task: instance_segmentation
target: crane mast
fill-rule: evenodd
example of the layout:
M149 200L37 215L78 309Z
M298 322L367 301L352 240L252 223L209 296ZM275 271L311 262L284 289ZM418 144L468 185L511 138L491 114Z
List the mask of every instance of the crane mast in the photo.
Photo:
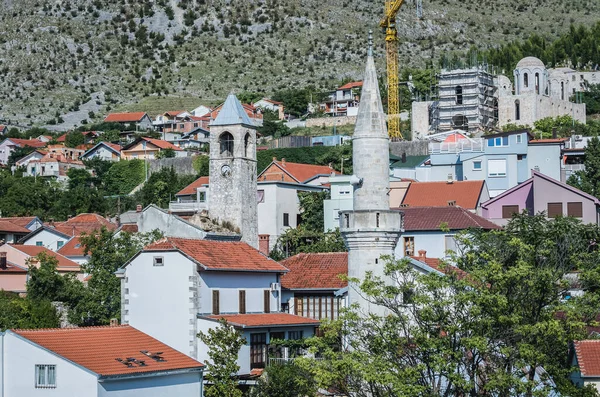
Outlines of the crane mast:
M399 116L400 110L399 96L398 55L398 36L396 26L396 16L402 5L404 0L386 0L385 7L385 17L380 21L380 26L385 29L387 68L388 96L388 134L392 140L399 140L403 139L400 128L400 120Z

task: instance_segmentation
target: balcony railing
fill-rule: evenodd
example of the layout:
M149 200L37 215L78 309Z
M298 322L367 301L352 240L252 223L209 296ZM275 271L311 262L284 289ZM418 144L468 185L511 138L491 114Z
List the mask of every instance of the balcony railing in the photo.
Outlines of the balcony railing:
M456 142L430 142L428 147L430 155L431 154L458 153L467 152L484 152L484 139L479 138L470 140L466 139L463 139Z
M581 171L585 170L585 165L583 164L566 164L565 166L564 164L564 169L568 172L572 172Z

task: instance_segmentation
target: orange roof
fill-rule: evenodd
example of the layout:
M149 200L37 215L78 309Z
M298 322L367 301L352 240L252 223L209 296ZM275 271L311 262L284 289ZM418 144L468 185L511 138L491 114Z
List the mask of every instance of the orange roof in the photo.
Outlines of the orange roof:
M120 230L123 232L132 233L136 233L138 232L138 228L137 224L125 224L121 226Z
M201 363L179 352L146 334L130 326L124 326L27 330L11 330L11 331L48 350L101 376L128 375L188 369L199 369L203 367ZM126 360L128 358L135 358L137 362L127 366L116 359ZM141 352L152 354L159 353L163 361L158 361ZM140 366L141 360L146 365Z
M250 327L279 326L318 325L321 321L286 313L260 313L258 314L243 314L221 315L216 315L204 316L207 318L215 320L224 319L232 325L245 328Z
M284 260L280 263L290 270L290 271L281 277L281 282L282 288L289 289L338 289L346 287L348 284L346 280L341 280L340 275L348 275L348 252L333 252L331 253L301 253Z
M409 187L401 204L411 207L447 206L449 201L455 201L457 206L469 209L476 209L483 189L485 181L457 181L450 183L442 181L440 182L412 182Z
M109 230L115 230L117 226L98 214L88 213L82 213L64 222L57 222L52 225L57 231L71 236L78 235L82 233L90 233L94 231L99 230L104 226Z
M84 256L85 247L81 243L79 237L73 237L56 252L67 257L72 256Z
M35 257L43 253L49 256L56 258L58 262L58 268L60 269L72 271L80 271L80 265L74 262L62 255L54 252L45 247L41 246L30 245L12 244L8 245L24 253L30 257Z
M84 165L82 161L72 159L61 154L46 153L43 157L39 159L35 159L30 161L32 163L62 163L78 165Z
M0 231L5 232L11 233L28 234L31 232L30 230L13 222L0 218Z
M65 142L66 140L66 136L67 138L68 133L66 133L60 136L55 140L58 142Z
M303 183L314 178L319 175L329 175L333 173L340 176L341 174L328 166L307 164L273 160L272 165L274 165L290 176L299 183ZM280 180L280 178L274 177L265 173L272 167L268 167L257 177L261 179L261 175L265 174L261 180ZM273 174L271 171L268 174Z
M132 122L138 122L147 115L145 112L126 112L124 113L112 113L107 116L104 120L104 122L119 122L123 123Z
M122 151L121 150L121 145L117 144L115 144L108 142L102 142L106 145L118 152Z
M544 139L530 140L529 143L537 144L538 143L542 144L543 143L563 143L568 140L570 139L568 138L547 138L549 139Z
M37 218L35 217L2 217L0 220L7 221L9 221L20 226L25 227L35 219Z
M575 352L579 368L582 375L588 377L600 377L600 340L583 340L581 341L574 341Z
M176 196L183 195L195 195L196 193L196 189L200 187L209 183L209 177L205 176L202 176L184 188L176 194Z
M350 82L338 88L338 90L349 89L353 88L362 87L363 86L363 82L361 81L357 82Z
M177 110L175 111L168 111L163 114L165 115L172 116L176 116L187 111L183 110Z
M20 147L29 146L29 147L38 148L44 147L48 144L35 139L25 139L9 138L11 142Z
M227 242L193 239L166 237L144 248L144 251L166 251L177 250L197 262L207 270L240 271L277 272L283 273L288 270L277 262L265 256L256 249L245 243L241 242Z
M146 137L142 137L142 139L160 148L161 149L171 149L176 151L180 151L184 149L182 149L176 146L175 146L169 142L163 140L150 138Z

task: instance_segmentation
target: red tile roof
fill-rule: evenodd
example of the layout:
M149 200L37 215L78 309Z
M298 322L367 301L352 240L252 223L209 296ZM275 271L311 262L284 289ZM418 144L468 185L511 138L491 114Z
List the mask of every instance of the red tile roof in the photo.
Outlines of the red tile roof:
M424 207L402 208L398 209L404 213L404 228L406 232L415 231L440 231L443 225L451 230L461 230L471 228L480 228L488 230L496 229L500 229L499 226L461 207L446 206L444 207Z
M8 245L22 252L30 257L35 257L43 253L49 256L56 258L58 262L57 268L72 271L80 271L80 265L74 262L62 255L54 252L45 247L41 246L30 245L12 244Z
M362 87L363 86L363 82L361 81L357 82L350 82L338 88L338 90L349 89L353 88Z
M85 249L80 240L79 237L73 237L57 251L60 254L67 257L72 256L84 256Z
M37 217L2 217L4 218L0 218L0 220L4 221L8 221L10 222L18 225L25 228L28 224L32 222Z
M66 133L60 136L55 140L58 142L65 142L66 140L66 136L67 138L68 133Z
M56 230L70 236L79 235L82 233L90 233L99 230L104 226L109 230L115 230L117 226L98 214L88 213L82 213L64 222L57 222L52 225Z
M121 150L121 146L117 144L115 144L108 142L102 142L106 145L118 152L122 151Z
M121 226L120 230L123 232L132 233L136 233L138 232L138 228L137 224L125 224Z
M1 232L10 233L29 234L30 230L17 224L7 220L3 219L0 218L0 230Z
M442 181L443 182L415 182L411 183L403 199L402 204L412 207L447 206L449 201L455 201L457 206L469 209L476 209L483 189L485 181L457 181L450 183Z
M224 319L229 323L235 326L246 327L279 326L310 325L318 325L321 321L286 313L261 313L257 314L242 314L220 315L215 315L206 316L204 317L216 320Z
M128 375L188 369L200 369L203 364L179 352L146 334L130 326L115 326L111 327L95 327L29 330L11 330L16 334L55 353L60 356L83 367L101 376ZM118 361L118 357L124 360L130 356L145 363L145 367L134 363L129 367ZM150 352L151 354L161 352L160 356L165 361L157 361L145 355L142 351Z
M200 187L209 183L209 177L205 176L202 176L184 188L176 194L176 196L185 195L195 195L196 193L196 189Z
M341 174L328 166L317 165L279 161L273 160L273 164L278 168L289 175L299 183L305 182L319 175L329 175L333 173L340 176ZM268 167L259 175L259 179L268 170L272 167ZM272 180L265 174L266 179L263 180Z
M180 151L184 149L182 149L176 146L175 146L169 142L162 140L145 137L142 137L142 139L160 148L161 149L171 149L176 151Z
M27 146L35 148L41 148L46 146L48 144L35 139L25 139L9 138L11 142L20 147L24 147Z
M265 256L256 249L245 243L241 242L225 242L195 239L190 239L166 237L144 248L144 251L164 251L177 250L181 252L197 262L207 270L244 271L281 272L287 272L287 269L277 262Z
M114 122L123 123L134 122L138 122L147 115L145 112L126 112L124 113L112 113L107 116L104 120L104 122Z
M289 272L281 277L281 284L282 288L291 289L338 289L346 287L348 285L347 281L341 279L340 275L348 275L348 252L335 252L333 253L301 253L281 261L282 265L289 269Z
M418 253L422 256L412 256L412 258L420 262L424 263L428 266L444 274L456 274L457 279L462 279L469 276L469 274L463 270L457 267L448 264L437 258L432 258L426 257L426 253L423 253L423 250Z
M580 371L583 376L590 377L600 377L600 340L584 340L580 341L574 341L574 347Z
M175 111L168 111L164 113L164 115L171 116L176 116L187 111L183 110L177 110Z

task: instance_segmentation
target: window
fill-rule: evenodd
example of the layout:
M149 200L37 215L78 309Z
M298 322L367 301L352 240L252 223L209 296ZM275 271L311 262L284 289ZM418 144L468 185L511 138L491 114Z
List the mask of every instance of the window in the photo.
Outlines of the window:
M561 100L564 100L565 95L564 82L561 82Z
M64 242L62 241L57 241L57 248L60 249L64 244Z
M518 144L522 143L522 135L520 134L518 135L516 135L516 143Z
M270 313L270 300L271 294L270 290L264 290L264 313Z
M56 365L35 365L36 379L35 388L56 388Z
M512 218L512 214L519 213L519 206L517 205L504 205L506 206L502 206L502 218L504 219L508 219Z
M524 73L524 86L527 87L528 87L529 82L528 79L528 74L526 73Z
M239 290L239 313L241 314L245 314L246 312L246 291L244 290Z
M481 170L482 168L482 161L474 161L473 164L473 170Z
M414 237L404 237L404 255L407 256L414 256Z
M182 129L182 131L185 127L185 125L184 124L180 124L180 129Z
M193 123L193 127L196 128L198 127L198 123Z
M266 333L257 333L255 334L250 334L250 349L251 369L258 368L264 368L266 363L266 353L267 349L266 340Z
M278 345L274 345L274 341L278 340L281 341L285 340L285 332L270 332L269 337L269 347L268 351L269 357L278 358L283 358L286 356L285 351L285 347Z
M502 177L506 176L506 161L507 160L504 159L500 160L488 160L488 176L493 177Z
M257 203L264 203L264 199L265 191L263 190L257 190Z
M213 290L212 293L212 315L216 315L220 314L220 303L219 290Z
M581 218L583 217L582 208L582 203L580 202L568 202L567 205L567 215L571 217Z
M555 218L563 215L562 204L563 203L548 203L547 206L547 212L548 218Z
M251 151L251 138L249 133L248 132L245 136L244 141L244 149L245 157L249 158L253 157Z
M206 192L198 192L198 198L199 202L205 202L206 200Z
M36 241L36 246L43 246L43 242L41 241Z
M535 73L535 90L536 94L539 94L540 92L540 78L539 73Z
M233 157L234 149L234 139L232 135L228 132L224 132L220 137L219 139L220 145L220 153L222 157Z
M303 339L303 331L301 330L299 331L288 331L288 340L299 340Z
M289 213L284 213L283 216L283 226L290 226L289 221Z
M414 291L413 289L409 289L402 292L402 303L406 304L410 304L414 303Z
M456 241L454 235L446 235L445 238L445 251L456 251Z
M164 258L161 256L155 256L153 259L153 265L156 266L163 266L164 264Z
M495 147L508 146L509 144L508 135L504 137L488 138L488 147Z
M517 100L515 102L515 120L520 120L520 102L521 101Z
M463 90L462 86L456 86L455 88L456 100L456 104L458 105L462 105L463 103Z
M297 214L296 217L296 225L297 227L301 225L302 221L302 216L301 214Z

